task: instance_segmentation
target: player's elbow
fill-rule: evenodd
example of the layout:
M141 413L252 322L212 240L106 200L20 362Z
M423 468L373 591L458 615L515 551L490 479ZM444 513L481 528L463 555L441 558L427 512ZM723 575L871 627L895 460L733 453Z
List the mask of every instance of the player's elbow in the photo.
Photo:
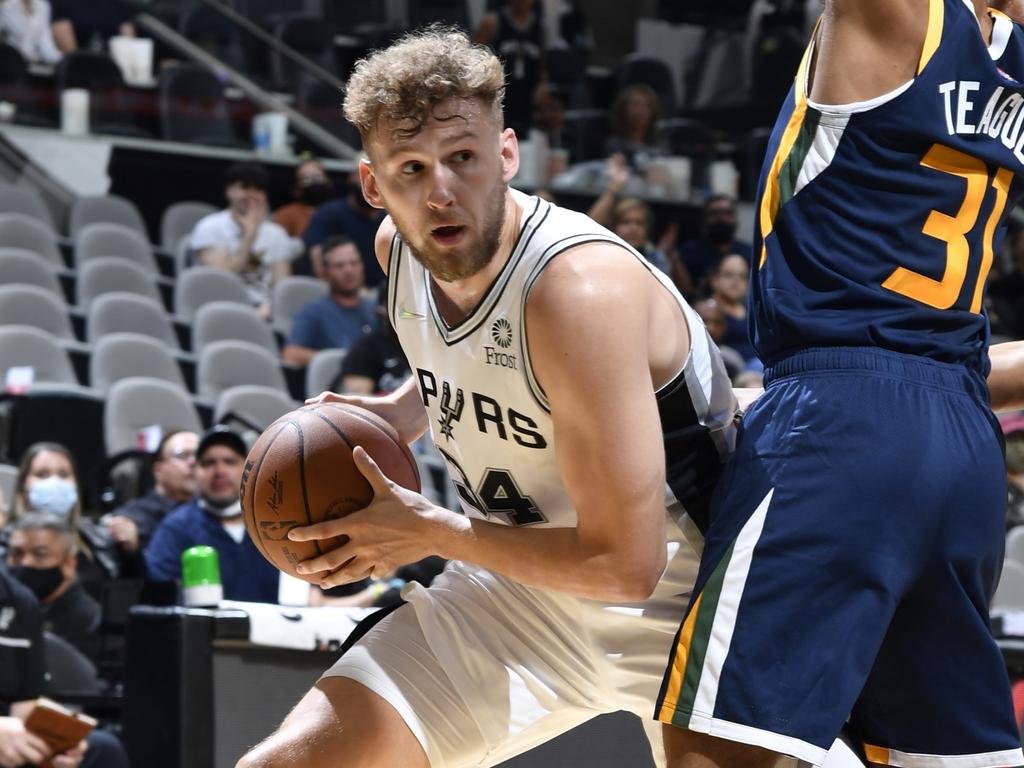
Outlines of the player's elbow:
M615 595L610 599L626 602L644 602L652 596L665 570L666 558L663 546L660 556L638 558L631 568L620 570L620 577L615 580Z

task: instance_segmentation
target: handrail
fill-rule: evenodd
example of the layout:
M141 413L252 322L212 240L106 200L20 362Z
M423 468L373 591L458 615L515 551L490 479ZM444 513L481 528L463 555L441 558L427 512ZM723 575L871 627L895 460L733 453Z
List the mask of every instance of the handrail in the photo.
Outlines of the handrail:
M344 81L301 54L297 51L268 33L261 27L242 14L218 0L200 0L207 6L211 8L259 40L285 56L319 79L342 90L345 85Z
M359 158L359 152L280 99L268 93L254 82L198 46L188 40L157 18L147 13L141 13L134 18L134 22L177 51L195 62L199 63L224 76L250 99L264 110L286 113L290 123L298 132L340 158L354 160Z

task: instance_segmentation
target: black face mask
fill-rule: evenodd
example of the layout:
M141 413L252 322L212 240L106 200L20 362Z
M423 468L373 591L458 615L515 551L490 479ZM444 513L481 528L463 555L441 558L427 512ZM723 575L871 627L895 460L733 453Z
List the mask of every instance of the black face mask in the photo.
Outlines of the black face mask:
M27 566L17 566L11 569L11 573L41 601L50 596L63 582L63 574L60 565L49 568L38 568Z
M313 206L318 206L329 198L331 191L331 187L329 183L325 182L319 182L299 188L299 197L301 202Z
M707 228L707 233L708 239L717 244L724 244L732 242L735 234L735 225L723 222L710 224Z

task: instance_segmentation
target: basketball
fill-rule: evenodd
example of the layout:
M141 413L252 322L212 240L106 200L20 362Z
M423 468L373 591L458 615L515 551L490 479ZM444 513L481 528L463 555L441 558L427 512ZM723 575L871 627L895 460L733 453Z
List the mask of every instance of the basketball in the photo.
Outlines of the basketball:
M240 496L243 515L250 537L264 556L279 569L298 578L317 583L323 574L298 575L295 567L299 562L319 555L346 542L346 537L325 541L293 542L286 537L290 529L341 517L369 505L373 495L371 487L354 462L352 454L354 446L362 446L375 461L385 475L400 486L419 492L420 478L413 456L393 427L372 412L348 404L324 403L302 407L279 418L264 431L248 454L241 482Z

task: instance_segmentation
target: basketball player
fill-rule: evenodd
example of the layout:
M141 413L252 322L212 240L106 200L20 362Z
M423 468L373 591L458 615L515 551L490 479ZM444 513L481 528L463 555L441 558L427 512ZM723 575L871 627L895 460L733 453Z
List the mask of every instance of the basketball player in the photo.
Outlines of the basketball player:
M1024 765L1004 663L988 629L988 606L1003 556L1006 492L999 432L986 391L988 324L982 306L984 287L1005 214L1021 197L1024 139L1024 30L980 0L829 0L769 145L759 199L750 309L757 350L766 364L766 392L748 409L714 506L697 584L658 702L657 717L678 727L664 735L670 766L775 766L785 754L817 765L845 721L873 765L979 767ZM1020 400L1019 374L1020 344L1001 349L992 391L1001 406Z
M503 66L487 49L471 46L463 34L437 28L417 33L360 63L348 84L344 112L360 130L369 160L359 168L366 200L389 213L377 236L377 255L389 278L388 312L414 373L410 380L387 399L359 401L386 417L409 443L429 428L458 490L461 511L445 510L389 482L360 448L355 459L376 492L373 505L347 518L293 531L291 537L305 540L347 535L350 543L304 563L305 573L321 573L324 587L348 582L435 554L454 561L429 589L410 584L404 605L373 626L317 683L274 734L242 760L239 766L454 767L495 765L601 713L628 709L651 723L650 711L696 571L698 531L733 438L734 397L719 357L699 318L666 279L620 239L585 216L508 189L519 163L515 134L502 126Z

